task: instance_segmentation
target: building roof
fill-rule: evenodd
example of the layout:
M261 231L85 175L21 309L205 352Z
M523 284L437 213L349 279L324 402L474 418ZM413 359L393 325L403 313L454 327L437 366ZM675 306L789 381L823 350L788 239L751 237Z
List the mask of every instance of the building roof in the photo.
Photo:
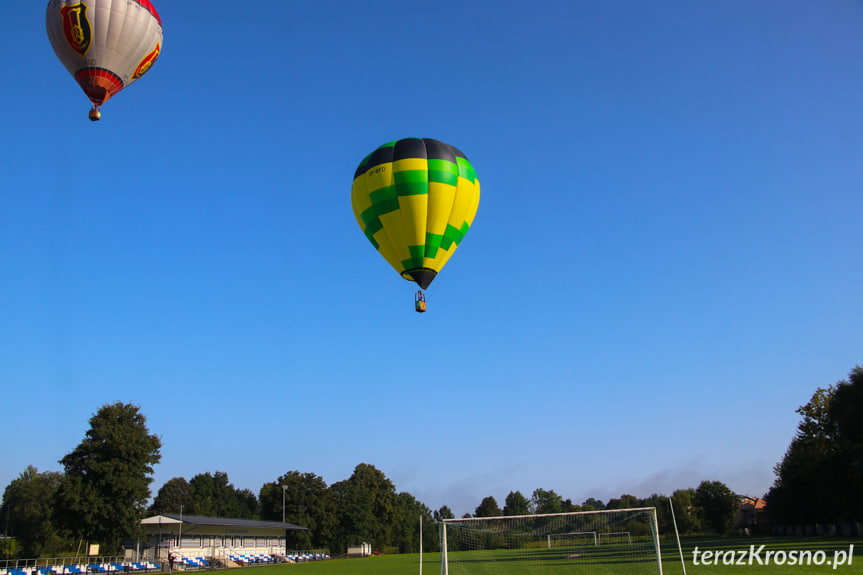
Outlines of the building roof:
M745 507L752 508L758 510L762 509L766 507L766 501L764 498L747 496L740 496L740 503L741 507Z
M208 517L204 516L184 515L162 514L142 519L141 525L166 524L177 524L228 527L259 528L293 530L305 530L308 528L289 523L241 519Z

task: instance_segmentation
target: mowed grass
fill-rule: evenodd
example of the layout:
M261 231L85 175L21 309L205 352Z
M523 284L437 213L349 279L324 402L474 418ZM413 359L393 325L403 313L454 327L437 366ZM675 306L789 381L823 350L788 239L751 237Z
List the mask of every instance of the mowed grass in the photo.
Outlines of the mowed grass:
M684 540L682 544L687 575L731 575L742 574L785 575L863 574L863 539L806 538L788 537L748 537L742 538ZM277 565L251 568L249 575L415 575L420 574L419 554L376 556L360 559L337 559L289 565ZM658 571L653 569L646 571L643 565L628 565L624 562L604 565L578 565L573 562L567 565L568 570L558 570L552 565L551 570L541 571L522 568L517 574L524 575L551 573L612 573L616 575L627 575ZM821 565L777 565L772 559L769 563L765 560L767 551L812 552L822 551L825 562ZM680 575L684 573L676 542L664 541L662 547L663 575ZM425 553L423 557L422 575L438 575L440 571L440 556L436 553ZM755 550L764 545L760 555L765 565L753 564L740 565L735 564L741 551L749 552L753 544ZM704 551L718 552L722 554L718 564L693 563L693 552L697 546L700 558ZM834 569L833 561L849 551L849 545L854 545L854 556ZM722 559L730 560L730 551L734 551L735 565L724 564ZM478 567L476 574L491 572Z

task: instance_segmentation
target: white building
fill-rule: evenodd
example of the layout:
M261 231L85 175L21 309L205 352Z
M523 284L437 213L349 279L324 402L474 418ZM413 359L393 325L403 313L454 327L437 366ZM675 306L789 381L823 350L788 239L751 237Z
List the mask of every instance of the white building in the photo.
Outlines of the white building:
M170 552L178 562L183 558L215 558L224 561L234 556L286 556L286 532L290 530L303 530L307 528L288 523L197 516L161 514L141 520L147 538L138 549L126 549L127 556L137 555L136 560L166 561Z

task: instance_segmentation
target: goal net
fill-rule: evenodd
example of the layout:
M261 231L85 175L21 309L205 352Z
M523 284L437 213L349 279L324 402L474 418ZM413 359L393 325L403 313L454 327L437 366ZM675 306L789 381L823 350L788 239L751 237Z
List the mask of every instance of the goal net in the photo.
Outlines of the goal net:
M596 574L621 575L662 574L659 540L655 508L645 508L534 515L452 519L444 520L440 525L441 547L441 575L541 575Z

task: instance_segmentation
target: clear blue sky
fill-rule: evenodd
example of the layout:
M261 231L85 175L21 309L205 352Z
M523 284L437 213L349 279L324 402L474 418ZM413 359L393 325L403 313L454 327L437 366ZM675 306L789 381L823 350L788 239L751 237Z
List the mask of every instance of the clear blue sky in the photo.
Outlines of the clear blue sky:
M45 2L24 2L6 32L0 185L0 382L2 409L0 490L31 464L49 471L80 442L96 409L114 400L138 404L164 443L153 490L172 477L224 470L237 487L255 490L289 470L315 473L331 484L349 477L357 463L370 463L430 507L471 513L485 496L550 489L571 500L665 493L718 479L741 494L765 494L799 420L794 410L863 361L863 235L863 2L856 0L421 2L323 0L314 2L155 1L166 31L162 56L147 76L105 105L102 123L88 122L89 102L55 57L44 32ZM413 285L400 279L363 237L350 209L353 171L364 156L383 142L411 136L436 138L461 148L477 170L483 194L476 220L462 246L428 291L429 313L413 313Z

